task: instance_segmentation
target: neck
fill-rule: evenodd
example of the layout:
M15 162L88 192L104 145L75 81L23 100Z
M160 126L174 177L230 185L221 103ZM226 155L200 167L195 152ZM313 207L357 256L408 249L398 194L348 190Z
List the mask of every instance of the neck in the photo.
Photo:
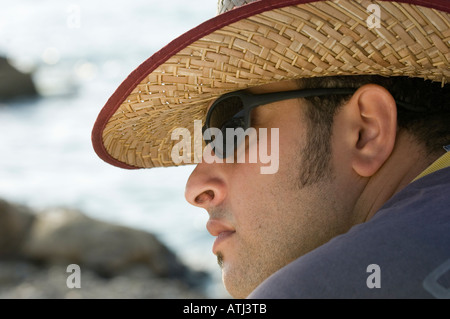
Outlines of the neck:
M355 206L355 212L359 212L359 216L366 221L372 218L379 209L393 196L409 184L417 176L437 159L441 154L427 154L422 146L418 145L416 141L408 134L403 132L399 132L397 137L396 144L391 155L375 175L371 176L368 180Z

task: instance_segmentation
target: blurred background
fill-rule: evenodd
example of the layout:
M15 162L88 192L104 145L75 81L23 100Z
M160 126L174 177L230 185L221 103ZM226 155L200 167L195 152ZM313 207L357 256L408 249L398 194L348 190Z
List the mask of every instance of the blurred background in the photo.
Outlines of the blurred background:
M227 296L222 287L219 269L211 249L214 238L207 233L205 226L208 217L206 211L191 206L184 199L184 186L194 166L140 170L124 170L106 164L95 155L91 143L91 131L97 115L109 97L130 72L155 52L180 35L215 15L217 2L213 0L172 0L168 1L150 0L116 1L96 0L44 0L40 1L22 0L12 2L1 0L0 21L0 59L23 74L29 74L38 95L33 95L33 88L24 80L15 83L5 72L9 69L3 64L0 70L0 90L3 94L0 104L0 199L24 205L37 211L52 207L67 207L79 210L93 218L151 232L172 250L186 264L193 269L206 272L212 276L205 296L213 298Z

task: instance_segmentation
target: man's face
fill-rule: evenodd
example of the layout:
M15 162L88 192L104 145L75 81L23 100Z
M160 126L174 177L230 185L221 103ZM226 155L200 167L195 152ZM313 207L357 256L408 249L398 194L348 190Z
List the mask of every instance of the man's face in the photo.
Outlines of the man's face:
M299 177L306 163L302 163L302 151L307 143L307 122L304 115L304 102L297 99L278 102L255 108L252 114L252 126L256 128L267 128L270 142L271 128L279 128L279 170L273 174L261 174L261 163L199 163L186 184L186 198L192 204L206 209L210 216L207 226L209 232L217 238L213 247L213 252L217 257L222 268L224 284L231 295L236 298L245 298L264 280L273 273L293 260L324 243L336 235L348 229L349 221L348 214L342 213L347 210L334 195L341 186L336 178L330 175L315 184L306 186L300 184ZM249 90L253 93L275 92L298 89L294 81L267 85ZM330 165L334 165L333 158Z

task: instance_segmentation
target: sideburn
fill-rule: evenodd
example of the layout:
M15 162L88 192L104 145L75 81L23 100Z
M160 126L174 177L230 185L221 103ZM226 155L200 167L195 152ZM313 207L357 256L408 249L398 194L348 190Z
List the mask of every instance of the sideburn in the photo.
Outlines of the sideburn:
M333 173L331 162L331 140L334 112L319 110L316 106L320 101L307 101L303 98L300 104L304 105L304 123L306 126L306 145L300 152L301 163L299 179L299 184L300 188L312 185L321 181L332 179Z

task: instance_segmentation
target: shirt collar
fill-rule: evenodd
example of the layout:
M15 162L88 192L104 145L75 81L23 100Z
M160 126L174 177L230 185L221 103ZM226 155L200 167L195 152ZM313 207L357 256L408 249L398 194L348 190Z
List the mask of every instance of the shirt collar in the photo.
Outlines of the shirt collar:
M450 145L448 145L443 147L446 151L446 153L440 157L421 173L412 181L415 181L427 175L447 167L450 167Z

